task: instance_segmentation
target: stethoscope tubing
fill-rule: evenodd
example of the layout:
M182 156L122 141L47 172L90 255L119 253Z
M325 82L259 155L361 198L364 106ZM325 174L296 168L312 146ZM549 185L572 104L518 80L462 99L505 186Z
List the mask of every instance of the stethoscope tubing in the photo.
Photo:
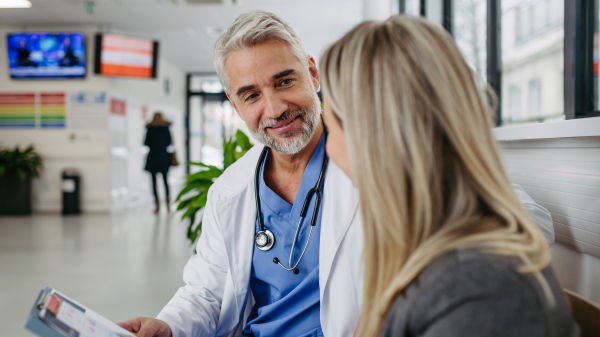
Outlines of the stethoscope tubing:
M321 169L316 185L308 192L302 207L300 215L300 219L297 226L287 267L282 264L276 256L272 261L279 265L284 269L288 271L292 271L297 275L299 272L297 267L305 254L309 243L311 239L314 227L316 223L322 200L322 188L329 159L325 152ZM257 214L259 225L259 231L254 238L264 233L265 237L271 237L272 241L263 246L259 246L255 238L255 243L258 248L263 251L268 251L274 246L275 238L273 233L265 227L263 222L259 192L259 179L261 166L268 152L269 148L265 147L262 151L258 161L255 173L255 195ZM316 199L311 220L311 227L307 241L299 258L292 268L292 260L296 242L303 220L305 217L313 194L316 194Z

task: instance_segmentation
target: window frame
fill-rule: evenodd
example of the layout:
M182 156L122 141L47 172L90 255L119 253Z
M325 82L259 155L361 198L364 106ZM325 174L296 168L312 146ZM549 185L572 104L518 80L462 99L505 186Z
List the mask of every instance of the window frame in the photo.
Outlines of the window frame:
M595 12L595 0L565 0L565 20L564 62L565 114L567 120L600 116L600 112L594 108L594 86L593 63L593 44Z
M595 117L600 116L600 111L594 108L593 42L595 19L595 0L564 0L564 111L566 120ZM487 54L486 68L487 82L500 98L502 94L501 89L502 84L501 31L501 0L486 0L487 16L486 48ZM453 35L453 16L454 0L443 0L443 26ZM502 110L499 101L496 125L500 127L502 120ZM422 17L426 15L425 8L428 0L420 0L420 12ZM398 0L400 14L405 12L405 0Z
M442 24L445 29L452 34L453 30L453 19L452 21L453 13L453 0L443 0L442 19ZM427 0L419 0L419 10L420 16L426 17ZM398 0L398 5L399 13L402 14L406 13L406 0Z

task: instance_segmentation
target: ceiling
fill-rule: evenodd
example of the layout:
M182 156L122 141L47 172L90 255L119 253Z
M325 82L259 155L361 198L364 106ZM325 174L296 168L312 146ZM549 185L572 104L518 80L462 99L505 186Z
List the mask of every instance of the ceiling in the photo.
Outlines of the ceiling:
M212 59L212 49L218 34L207 32L225 28L233 22L238 15L249 10L258 9L270 11L280 16L298 29L308 53L318 58L326 45L334 41L363 19L363 0L237 0L235 5L212 4L192 5L176 5L186 0L94 0L93 14L89 14L86 9L86 1L78 0L30 0L33 6L28 9L0 9L0 26L27 31L57 27L76 30L86 28L100 31L120 33L136 36L153 38L160 41L160 55L185 71L214 71ZM225 0L227 4L233 0Z

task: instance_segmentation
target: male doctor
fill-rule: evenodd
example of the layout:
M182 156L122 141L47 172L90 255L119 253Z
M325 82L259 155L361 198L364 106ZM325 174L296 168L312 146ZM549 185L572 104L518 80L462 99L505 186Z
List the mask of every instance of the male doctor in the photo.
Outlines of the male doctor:
M360 313L362 290L361 258L363 242L357 194L351 182L333 162L328 162L325 151L325 133L320 118L320 103L316 92L319 86L319 77L314 59L305 52L296 30L273 14L260 11L241 14L216 43L214 53L215 67L235 110L246 123L254 138L264 145L257 144L245 156L229 167L210 189L203 217L203 231L197 246L197 253L186 265L183 276L185 283L155 319L139 318L121 323L124 328L143 336L353 336ZM548 212L536 204L522 190L515 188L520 200L541 228L549 242L553 242L552 222Z

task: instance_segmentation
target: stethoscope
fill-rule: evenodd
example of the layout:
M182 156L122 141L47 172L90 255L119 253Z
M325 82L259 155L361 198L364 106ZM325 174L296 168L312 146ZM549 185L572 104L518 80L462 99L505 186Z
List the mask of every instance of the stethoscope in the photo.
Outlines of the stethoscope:
M316 185L309 191L305 199L300 215L300 219L298 223L293 242L289 259L288 267L284 266L276 256L273 260L273 262L280 265L285 270L294 272L294 274L299 274L299 269L297 268L305 253L311 238L314 227L316 223L320 206L321 205L322 195L321 191L329 158L324 154L323 162ZM269 148L265 146L259 158L255 173L255 195L259 226L259 230L255 236L255 243L257 248L262 251L268 251L274 246L275 238L274 233L264 226L259 195L259 177L262 164L268 152ZM312 217L310 231L308 238L301 255L296 263L292 266L292 258L296 242L302 222L307 213L309 204L313 194L316 194L316 201Z

